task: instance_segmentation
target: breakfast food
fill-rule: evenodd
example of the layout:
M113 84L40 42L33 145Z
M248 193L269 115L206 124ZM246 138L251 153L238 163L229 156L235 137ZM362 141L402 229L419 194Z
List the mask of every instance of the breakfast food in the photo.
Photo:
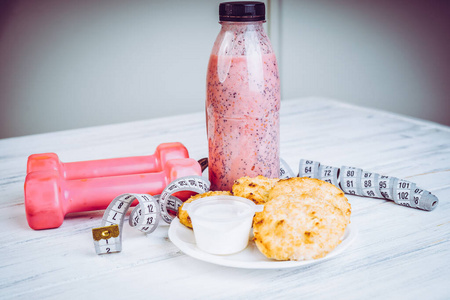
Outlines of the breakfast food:
M346 224L350 223L351 206L344 194L339 188L327 182L317 179L305 177L292 177L294 178L285 179L278 181L270 191L269 196L270 201L277 198L292 198L301 199L301 195L307 195L316 200L317 201L326 201L342 211L347 222Z
M287 179L272 179L261 176L252 178L246 176L236 180L232 188L233 194L251 200L256 204L264 204L264 210L255 214L253 221L253 240L260 251L268 258L278 260L305 260L322 258L340 244L345 232L346 227L350 222L351 206L341 190L330 183L317 179L295 177ZM219 195L233 195L228 191L209 192L193 196L184 203L188 203L201 198ZM181 223L189 228L192 228L191 220L187 212L181 206L177 212Z
M181 205L178 209L178 217L180 221L180 223L186 226L187 227L192 229L192 225L191 220L187 212L188 211L182 210L184 203L189 203L198 199L206 197L222 195L233 195L228 191L210 191L202 194L197 194L193 196L192 196Z
M263 204L268 201L269 197L269 192L275 184L279 179L278 178L272 179L260 175L253 178L246 176L247 177L242 177L236 180L232 188L232 191L234 195L252 200L255 204Z
M302 194L291 197L284 197L274 198L267 202L263 212L256 213L254 220L253 227L254 240L259 250L267 257L277 260L304 260L321 258L334 249L340 243L345 231L347 223L346 218L340 209L325 201L317 201L313 196L306 194Z

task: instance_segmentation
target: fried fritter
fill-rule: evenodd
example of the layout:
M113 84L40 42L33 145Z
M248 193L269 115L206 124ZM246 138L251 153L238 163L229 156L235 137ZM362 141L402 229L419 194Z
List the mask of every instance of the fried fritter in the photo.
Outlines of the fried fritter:
M278 178L272 179L260 175L253 178L247 177L242 177L236 180L232 188L233 194L240 197L246 198L253 201L256 204L263 204L268 201L269 192L275 184L279 179Z
M256 213L253 225L254 240L259 250L267 257L277 260L305 260L321 258L327 254L339 245L344 234L347 223L346 219L341 210L325 201L318 201L309 195L304 194L286 198L287 197L274 198L267 202L263 212Z
M342 211L347 221L346 224L350 223L351 206L344 194L342 190L327 182L317 179L305 177L295 177L287 179L282 179L276 183L269 193L269 200L277 198L289 198L293 197L295 198L302 195L309 195L312 199L316 199L318 201L326 201L338 208Z

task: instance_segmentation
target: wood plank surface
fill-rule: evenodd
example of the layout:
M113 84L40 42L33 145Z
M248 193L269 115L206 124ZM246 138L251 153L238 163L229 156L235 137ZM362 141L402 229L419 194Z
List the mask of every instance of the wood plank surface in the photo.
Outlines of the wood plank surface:
M191 157L198 159L207 156L207 147L204 112L179 116L73 130L0 140L0 228L1 232L0 255L0 299L116 299L130 296L151 299L278 299L287 298L318 299L444 299L450 298L450 183L450 127L376 110L358 107L333 100L320 98L304 98L282 102L281 123L281 156L297 173L300 158L316 160L324 164L339 167L345 165L406 179L435 194L440 200L438 207L430 212L400 206L391 201L347 195L352 207L352 222L359 230L358 238L345 252L330 260L298 268L265 270L224 267L200 261L185 255L172 244L167 236L168 226L162 225L153 233L147 236L124 224L122 253L99 256L95 254L90 230L100 225L102 211L69 214L59 229L34 231L28 227L25 215L23 190L27 156L34 153L56 152L63 162L152 154L159 143L181 141L189 150Z

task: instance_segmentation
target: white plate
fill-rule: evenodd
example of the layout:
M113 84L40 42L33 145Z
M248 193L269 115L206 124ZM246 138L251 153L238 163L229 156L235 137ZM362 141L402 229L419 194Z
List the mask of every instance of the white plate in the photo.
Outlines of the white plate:
M239 268L256 269L279 269L304 266L317 263L333 257L344 251L355 239L357 235L357 231L355 227L351 225L348 226L341 242L334 250L324 257L316 260L298 261L277 261L266 258L257 248L254 242L250 241L248 245L245 249L238 253L230 255L216 255L210 254L199 249L196 245L193 231L189 229L180 223L177 217L171 223L168 233L170 240L184 253L194 258L207 262L219 265Z

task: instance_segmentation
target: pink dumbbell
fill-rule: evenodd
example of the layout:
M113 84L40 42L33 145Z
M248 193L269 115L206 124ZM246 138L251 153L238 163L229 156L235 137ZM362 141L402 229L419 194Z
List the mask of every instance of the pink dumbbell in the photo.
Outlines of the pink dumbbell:
M192 175L202 176L201 168L197 161L191 158L170 160L166 162L164 170L160 172L85 179L69 180L62 178L59 172L54 170L29 173L25 180L25 205L28 224L33 229L46 229L59 227L62 223L66 213L105 209L115 197L123 193L160 194L168 183L180 177Z
M178 142L173 143L164 143L159 145L153 155L119 158L96 160L65 163L61 162L55 153L50 153L34 154L29 156L27 164L27 174L36 171L44 171L55 170L59 172L64 179L81 179L99 177L122 175L156 172L163 170L164 165L168 160L180 158L189 158L188 152L184 145Z

